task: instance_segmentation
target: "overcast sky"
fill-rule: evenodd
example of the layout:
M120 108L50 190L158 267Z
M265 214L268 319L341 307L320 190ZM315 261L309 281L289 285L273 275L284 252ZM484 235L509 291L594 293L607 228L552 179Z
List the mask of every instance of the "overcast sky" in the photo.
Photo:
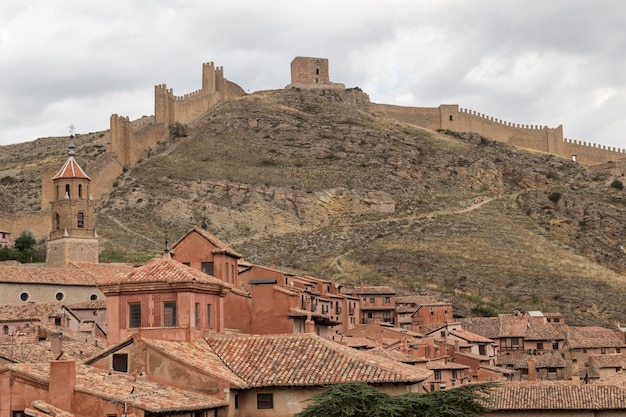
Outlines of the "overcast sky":
M201 63L212 61L224 68L225 77L250 92L282 88L290 82L289 64L296 55L329 58L331 81L363 89L373 102L412 106L436 106L450 103L514 123L555 126L563 125L565 137L626 149L626 23L626 1L616 0L377 0L320 0L308 2L295 0L127 0L1 0L0 5L0 145L29 141L42 137L68 135L68 125L73 124L79 134L109 129L109 117L114 112L134 119L154 113L154 85L165 83L179 96L201 88Z

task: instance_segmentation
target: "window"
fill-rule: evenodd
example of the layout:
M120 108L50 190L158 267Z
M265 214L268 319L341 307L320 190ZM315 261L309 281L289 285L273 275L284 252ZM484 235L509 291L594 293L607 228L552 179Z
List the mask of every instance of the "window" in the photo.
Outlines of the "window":
M128 307L129 315L129 328L140 328L141 326L141 304L139 303L130 303Z
M78 197L81 198L82 198L82 184L79 184L78 187Z
M373 304L375 303L375 299L374 297L370 297L369 301L372 305Z
M4 335L8 335L9 333L9 329L8 325L4 325L3 328L3 333Z
M512 338L511 341L511 345L514 346L519 346L520 343L519 338Z
M484 356L486 355L486 346L484 345L479 345L479 355Z
M621 353L621 348L617 347L615 350L616 353Z
M114 371L123 372L128 372L128 354L124 353L122 354L113 354L112 357L112 367Z
M90 296L90 300L93 301L98 300L98 295L96 294L91 294Z
M20 295L20 300L24 302L28 301L29 297L29 294L26 292L22 292Z
M373 312L368 312L367 315L369 319L372 319L373 317Z
M21 411L12 411L12 417L27 417L24 411L23 410Z
M390 297L385 297L384 300L385 304L390 304Z
M385 311L383 314L383 317L385 322L389 322L391 319L391 315L389 311Z
M77 227L80 228L84 228L84 213L82 212L78 212L77 217Z
M55 295L56 300L58 301L62 301L64 298L64 294L61 292L57 292Z
M68 184L67 183L65 187L65 191L66 193L65 198L70 198L70 185Z
M211 328L211 304L207 304L207 327L210 328Z
M554 350L558 350L559 348L558 342L554 342L552 345L552 349Z
M606 348L601 348L601 354L606 354L607 352Z
M449 120L452 121L453 121L453 115L449 115Z
M273 394L260 393L258 394L257 395L257 409L273 409Z
M234 408L237 409L239 408L239 401L238 394L235 394L234 397Z
M214 273L214 263L212 262L202 262L201 265L202 272L207 273L205 274L213 275Z
M55 214L55 227L57 230L60 229L60 216L58 212L56 213Z
M539 342L537 344L537 350L543 350L543 343Z
M437 380L441 380L441 371L439 370L434 370L434 379Z
M195 303L195 318L194 316L195 323L195 327L198 328L200 327L200 303Z
M176 316L176 302L165 302L163 306L163 315L164 315L163 319L164 327L174 327L177 325Z

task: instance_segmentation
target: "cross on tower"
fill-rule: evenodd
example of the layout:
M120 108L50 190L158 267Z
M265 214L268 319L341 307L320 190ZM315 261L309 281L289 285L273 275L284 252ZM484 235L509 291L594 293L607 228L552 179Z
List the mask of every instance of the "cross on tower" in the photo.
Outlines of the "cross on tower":
M69 127L70 136L73 137L74 135L74 133L76 129L74 125L73 126L73 122Z

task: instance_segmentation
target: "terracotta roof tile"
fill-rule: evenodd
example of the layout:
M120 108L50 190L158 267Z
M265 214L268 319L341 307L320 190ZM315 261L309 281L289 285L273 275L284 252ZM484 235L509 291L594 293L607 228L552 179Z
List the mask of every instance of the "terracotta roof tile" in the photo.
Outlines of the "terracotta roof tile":
M289 334L285 335L261 336L209 337L207 342L215 352L231 369L252 387L285 386L312 386L355 381L370 383L417 383L427 378L430 372L358 351L312 334Z
M616 386L586 385L559 385L555 384L545 385L534 382L530 384L517 384L503 383L490 391L491 402L486 405L495 411L512 410L552 410L626 410L626 391Z
M599 368L624 368L626 364L626 358L620 353L616 354L592 355L588 358Z
M462 328L476 334L492 339L498 339L500 332L500 317L479 317L477 318L468 318L460 319L460 321Z
M346 288L342 288L342 292L346 294L355 295L366 295L373 294L371 295L378 294L376 295L384 294L395 295L397 291L393 288L388 286L362 286L364 287Z
M107 282L103 282L102 285L137 283L155 283L159 282L172 283L194 283L211 284L230 288L230 285L212 276L173 260L160 258L156 258L151 260L122 277L118 276Z
M562 332L560 327L556 327L548 323L539 324L529 321L524 338L530 341L542 341L546 340L550 341L555 340L563 340L564 338L563 332Z
M45 322L52 315L56 314L61 308L63 304L61 303L28 303L0 305L0 322L22 322L26 321L30 322L35 321L40 321Z
M24 266L0 266L0 282L21 283L48 284L67 285L90 286L96 286L97 282L97 278L93 275L81 270L62 268L36 267Z
M76 364L76 381L75 390L93 395L106 400L122 403L126 401L134 407L153 413L163 413L179 411L190 411L214 408L225 406L229 403L217 395L209 395L165 385L120 374L109 375L87 365ZM5 368L14 372L23 374L40 381L47 383L49 379L50 363L39 363L37 364L13 364Z
M507 365L512 366L516 369L524 369L528 368L528 362L532 357L535 361L535 368L562 368L566 367L566 363L561 354L561 351L546 351L538 355L518 354L502 355L497 358L497 365Z
M225 253L232 256L239 258L243 258L243 256L229 246L214 235L202 228L195 227L190 230L173 245L172 248L173 250L190 234L194 232L199 234L209 241L217 249L214 249L213 253Z
M576 349L595 348L626 347L626 345L619 337L614 330L595 326L584 326L579 327L575 326L565 326L566 343L569 348Z
M230 370L215 353L208 344L203 341L195 342L179 342L150 339L140 339L145 343L162 353L197 369L207 374L216 376L230 383L232 387L241 388L245 388L247 383Z
M455 330L450 330L449 333L453 335L463 339L469 342L480 343L494 343L493 340L474 333L468 331L463 329L459 329Z
M62 167L52 178L53 180L67 178L78 178L91 180L90 178L83 170L76 161L72 155L66 161Z

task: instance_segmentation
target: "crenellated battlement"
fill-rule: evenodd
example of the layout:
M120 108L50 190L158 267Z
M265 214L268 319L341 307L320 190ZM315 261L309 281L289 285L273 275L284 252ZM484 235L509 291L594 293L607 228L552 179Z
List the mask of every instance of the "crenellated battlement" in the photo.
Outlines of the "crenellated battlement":
M128 168L136 163L146 150L158 142L168 138L168 125L175 123L189 123L195 120L218 103L227 98L245 95L244 91L237 85L225 79L223 67L216 67L214 62L202 63L202 87L195 91L179 96L174 95L174 91L165 84L155 84L155 115L150 124L139 129L133 129L129 119L113 114L110 122L111 132L111 146L124 167Z
M501 120L484 114L476 111L462 108L460 108L459 112L482 118L486 120L494 122L509 127L534 130L539 129L547 129L549 126L544 126L523 124L519 124Z
M610 147L603 145L589 142L589 143L583 141L565 138L562 140L566 143L575 145L584 146L596 149L603 150L620 154L626 154L626 149L622 148Z

